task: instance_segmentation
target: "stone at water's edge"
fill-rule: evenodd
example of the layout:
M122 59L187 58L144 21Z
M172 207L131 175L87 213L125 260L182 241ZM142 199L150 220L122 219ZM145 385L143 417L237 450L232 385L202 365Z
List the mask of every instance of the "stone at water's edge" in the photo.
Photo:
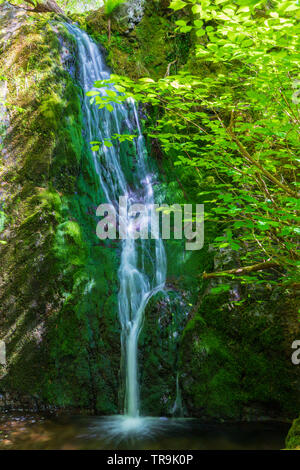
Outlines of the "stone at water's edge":
M299 418L294 420L291 428L290 429L286 439L286 449L293 450L300 450L300 416Z

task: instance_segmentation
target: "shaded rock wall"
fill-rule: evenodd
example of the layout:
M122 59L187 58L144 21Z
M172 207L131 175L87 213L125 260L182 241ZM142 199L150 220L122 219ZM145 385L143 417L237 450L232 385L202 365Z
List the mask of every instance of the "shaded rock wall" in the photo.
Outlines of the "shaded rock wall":
M4 139L1 160L1 205L5 220L1 234L0 337L6 342L7 366L0 366L0 391L31 395L39 401L66 407L79 406L102 413L115 412L117 408L117 380L120 352L116 297L117 287L116 278L117 254L108 247L100 245L95 233L95 209L101 201L97 180L82 134L81 91L76 84L76 48L68 34L52 15L25 15L17 10L2 7L0 14L1 30L5 31L1 44L1 73L8 85L7 108L10 123ZM10 29L18 17L18 26L12 35Z

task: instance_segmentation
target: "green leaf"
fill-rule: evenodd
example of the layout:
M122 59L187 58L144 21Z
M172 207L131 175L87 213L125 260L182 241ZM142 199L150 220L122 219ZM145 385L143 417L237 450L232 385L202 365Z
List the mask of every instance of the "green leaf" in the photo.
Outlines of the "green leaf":
M85 94L88 96L94 96L99 95L100 92L98 91L90 91Z
M220 285L211 289L210 292L210 294L218 294L226 292L230 290L230 285L228 284L224 284Z
M200 29L196 31L196 35L199 37L203 36L204 34L205 36L205 30L204 29Z
M187 4L187 3L181 0L172 0L169 7L170 8L176 11L181 9L185 7Z
M191 31L192 30L192 26L183 26L185 27L181 27L180 30L182 33L186 33Z
M116 97L117 95L117 93L115 91L107 89L106 92L107 96L111 97L112 98Z

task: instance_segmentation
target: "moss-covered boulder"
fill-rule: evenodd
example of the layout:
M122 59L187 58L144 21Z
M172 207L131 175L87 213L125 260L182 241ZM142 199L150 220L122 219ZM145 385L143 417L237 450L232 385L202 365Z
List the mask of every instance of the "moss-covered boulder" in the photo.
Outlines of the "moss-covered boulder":
M289 298L278 289L256 288L247 287L235 282L227 293L218 293L218 288L207 285L198 305L183 332L180 348L180 361L181 381L185 403L190 413L206 419L227 419L236 420L279 419L292 416L300 406L299 397L299 374L297 368L291 362L289 336L286 330L286 318L283 313L290 309Z
M125 15L125 21L122 15L115 14L112 19L112 33L111 42L108 41L107 22L102 8L87 15L75 16L83 28L105 47L107 53L106 60L111 69L120 75L125 75L135 79L145 76L150 76L154 78L159 78L176 71L184 64L188 55L190 44L189 38L175 33L176 25L173 17L171 18L167 7L169 2L151 0L146 2L143 16L134 29L128 27L128 23Z
M300 416L299 418L294 420L291 428L290 429L286 439L286 448L290 450L300 450Z

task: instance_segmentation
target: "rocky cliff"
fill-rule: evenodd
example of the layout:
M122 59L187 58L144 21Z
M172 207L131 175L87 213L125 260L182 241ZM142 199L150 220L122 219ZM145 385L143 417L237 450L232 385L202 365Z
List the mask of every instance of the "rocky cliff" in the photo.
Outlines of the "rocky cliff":
M1 42L1 88L5 103L2 107L0 178L1 204L1 225L0 337L6 344L8 362L0 367L0 390L3 406L74 407L101 414L116 413L122 409L122 390L120 378L120 329L117 310L119 248L116 242L108 246L97 240L95 210L102 199L82 131L81 92L77 77L76 46L60 19L54 15L30 13L5 5L0 8ZM291 363L291 343L299 334L295 294L282 289L264 288L232 282L228 293L218 293L219 282L202 280L202 272L238 266L238 257L224 248L219 254L213 251L212 242L217 233L215 225L207 222L204 248L195 254L185 253L181 242L172 240L166 244L168 259L167 295L154 297L147 308L145 324L140 339L141 390L143 410L149 414L172 414L179 386L181 390L184 414L210 420L241 420L294 417L299 409L299 368ZM149 75L155 78L164 76L170 67L183 68L188 60L192 39L175 34L175 23L167 12L167 4L148 1L143 16L133 30L116 18L112 21L112 40L108 43L106 22L101 11L72 17L106 49L106 59L112 69L133 78ZM191 169L182 174L174 167L172 157L164 155L156 141L148 140L153 165L160 175L156 190L165 203L203 202L199 196L199 182ZM209 190L213 184L211 176L204 173L201 177L201 191ZM150 120L152 110L146 110Z

